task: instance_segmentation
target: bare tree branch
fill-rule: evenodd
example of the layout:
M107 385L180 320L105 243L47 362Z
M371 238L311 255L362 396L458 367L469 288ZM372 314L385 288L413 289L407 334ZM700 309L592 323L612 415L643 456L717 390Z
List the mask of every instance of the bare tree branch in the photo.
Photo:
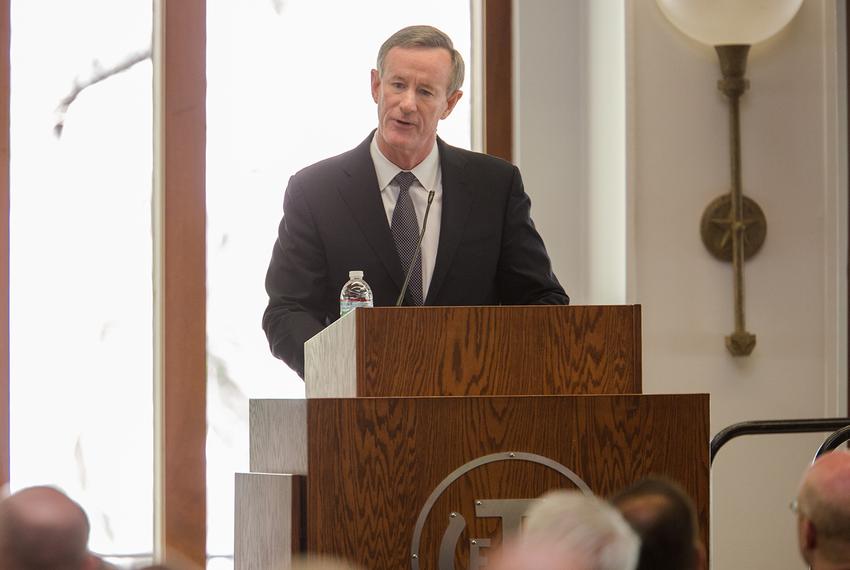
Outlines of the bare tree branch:
M54 133L57 138L61 138L64 126L65 116L70 106L85 89L127 70L138 64L151 58L151 48L129 55L114 65L104 69L98 61L93 62L91 74L86 78L75 77L70 93L62 99L56 109L56 121L54 125Z

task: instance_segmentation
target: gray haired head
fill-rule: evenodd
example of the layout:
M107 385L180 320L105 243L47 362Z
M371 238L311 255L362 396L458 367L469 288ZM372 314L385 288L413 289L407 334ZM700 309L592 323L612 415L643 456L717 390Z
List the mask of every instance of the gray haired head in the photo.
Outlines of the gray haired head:
M447 94L449 96L460 88L463 83L465 70L464 63L461 55L453 46L453 42L449 36L435 27L424 25L417 25L403 28L392 35L383 43L379 50L377 60L377 68L379 76L383 76L383 69L384 61L388 52L395 47L416 49L417 48L425 49L430 48L444 49L448 51L451 57L452 67Z
M523 539L533 543L553 545L581 563L580 567L593 568L599 570L634 570L637 565L640 546L640 539L618 511L607 502L593 495L586 495L578 491L557 490L544 495L527 511Z

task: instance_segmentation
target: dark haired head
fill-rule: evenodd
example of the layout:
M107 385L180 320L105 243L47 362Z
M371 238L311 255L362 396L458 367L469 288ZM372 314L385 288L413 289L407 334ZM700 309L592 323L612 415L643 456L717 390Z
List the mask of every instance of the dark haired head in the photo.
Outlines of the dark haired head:
M641 537L641 549L638 570L690 570L698 568L700 564L700 553L697 535L698 527L694 505L691 499L677 483L659 477L648 477L624 489L611 498L611 502L620 510L624 517Z

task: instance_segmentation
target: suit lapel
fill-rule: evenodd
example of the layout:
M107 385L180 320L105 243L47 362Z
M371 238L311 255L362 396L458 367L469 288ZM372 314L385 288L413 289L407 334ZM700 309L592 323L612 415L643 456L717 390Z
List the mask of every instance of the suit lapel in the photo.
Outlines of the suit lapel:
M425 303L430 304L436 299L450 267L457 248L463 236L463 230L467 222L475 196L474 190L469 183L465 160L462 155L438 138L437 142L440 154L443 195L440 236L434 271Z
M378 182L369 148L372 138L372 134L349 154L349 158L342 166L349 179L338 187L338 191L352 213L367 241L374 251L399 289L403 285L404 276L387 220L385 211L378 187Z

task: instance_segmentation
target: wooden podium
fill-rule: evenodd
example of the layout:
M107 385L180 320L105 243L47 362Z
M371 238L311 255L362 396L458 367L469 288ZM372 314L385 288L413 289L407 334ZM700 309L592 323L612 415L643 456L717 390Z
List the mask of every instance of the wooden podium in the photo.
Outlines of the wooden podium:
M707 542L709 492L709 424L707 395L640 395L640 310L638 306L381 308L357 310L333 324L305 345L307 400L252 400L250 404L250 473L236 475L236 570L288 568L292 554L303 551L344 557L371 569L474 569L486 567L487 555L505 533L515 531L528 504L551 487L578 488L604 497L648 474L662 474L679 482L696 500L703 538Z

